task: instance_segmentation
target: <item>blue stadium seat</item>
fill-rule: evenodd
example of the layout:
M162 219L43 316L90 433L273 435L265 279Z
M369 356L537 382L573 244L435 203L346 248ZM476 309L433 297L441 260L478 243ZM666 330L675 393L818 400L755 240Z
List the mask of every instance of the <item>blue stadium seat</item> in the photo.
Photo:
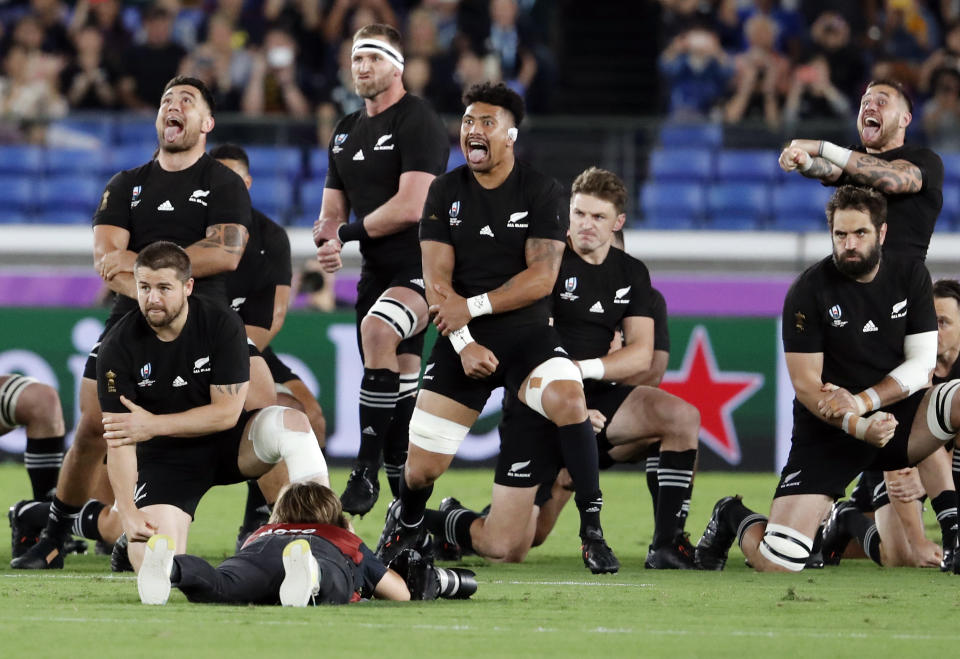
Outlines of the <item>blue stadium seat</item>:
M312 148L309 154L309 170L308 175L310 179L315 180L324 181L328 170L328 149Z
M11 211L11 210L5 208L0 210L0 224L25 224L30 223L31 218L27 213Z
M44 153L41 148L33 146L9 145L0 147L0 174L29 175L42 175L44 162Z
M244 147L250 162L250 172L253 177L278 176L296 177L301 175L303 168L303 158L301 150L297 147L257 146Z
M153 121L131 120L133 121L120 121L115 124L115 142L122 144L131 144L143 146L148 149L152 149L156 147L158 142L156 128Z
M81 174L89 174L102 175L108 173L111 167L111 163L108 158L108 152L103 149L48 149L46 154L45 165L46 172L50 175Z
M112 174L120 171L134 168L144 164L151 160L155 149L148 146L140 144L128 144L113 147L108 154L108 171Z
M769 187L763 184L747 183L717 183L710 186L707 191L707 197L708 217L733 216L752 217L758 226L770 214Z
M446 171L448 172L462 165L466 164L466 159L458 144L451 147L450 153L448 158L447 169Z
M937 231L951 231L955 230L960 222L960 185L947 183L943 186L943 206L937 221L936 228Z
M86 213L88 221L96 208L104 187L104 182L98 177L90 176L67 175L47 178L41 181L37 187L38 211L45 213L51 211L82 211Z
M645 226L656 225L660 228L670 227L670 218L674 218L679 228L684 228L697 222L703 215L705 208L705 194L702 186L698 184L668 183L648 182L642 187L640 205L643 210L646 221Z
M651 155L650 166L650 178L658 182L679 181L708 182L713 176L713 152L706 149L678 148L654 150Z
M302 181L300 187L300 205L305 214L309 215L312 213L314 218L318 215L321 206L324 187L324 180L315 180Z
M699 227L699 216L677 212L667 213L658 211L646 215L643 222L635 226L639 229L660 230L692 230Z
M283 223L288 210L294 205L294 190L292 182L284 177L268 177L264 176L256 179L250 189L251 199L253 206L279 223Z
M703 228L710 230L751 231L763 229L763 219L755 214L749 212L743 213L722 211L724 212L712 213L707 219Z
M312 227L317 217L317 213L312 213L305 211L293 215L289 220L288 225L294 227Z
M751 181L769 183L776 179L780 170L778 163L778 153L770 150L725 150L718 152L716 159L716 173L718 180L727 181Z
M771 197L773 214L771 229L789 231L814 231L826 229L825 206L834 191L833 187L824 186L813 180L794 181L782 184L773 188Z
M49 210L45 212L36 214L33 218L33 223L71 225L90 225L92 220L93 213L80 210Z
M113 140L113 123L112 119L104 117L69 117L54 122L53 125L67 132L80 134L84 137L92 138L97 140L105 147L111 144Z
M940 155L943 162L944 170L944 177L945 183L960 183L960 153L941 153Z
M0 177L0 213L13 212L13 214L27 212L35 205L37 197L33 178L26 176L13 176L5 175Z
M665 147L682 147L715 148L721 146L723 138L722 127L718 124L691 124L667 123L661 127L659 135L659 143Z

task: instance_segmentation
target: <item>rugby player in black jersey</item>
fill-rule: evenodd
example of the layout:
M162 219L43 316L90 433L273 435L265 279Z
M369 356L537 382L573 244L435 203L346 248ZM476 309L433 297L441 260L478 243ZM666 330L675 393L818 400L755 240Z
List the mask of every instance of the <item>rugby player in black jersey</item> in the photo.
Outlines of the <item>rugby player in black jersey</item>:
M166 85L155 122L159 145L155 158L137 168L120 172L108 182L94 217L94 267L117 297L104 332L125 314L137 307L132 267L138 251L156 240L170 240L187 249L197 281L196 293L226 304L224 274L238 267L249 233L251 201L241 179L205 153L207 135L214 127L212 96L201 80L178 76ZM75 521L85 521L83 535L97 539L109 513L109 502L88 502L90 482L105 454L100 409L96 392L96 358L99 341L87 361L80 389L80 416L73 444L65 456L47 526L36 545L10 565L26 569L60 568L63 564L62 545ZM117 538L104 537L109 543Z
M403 59L400 34L390 26L375 24L363 27L354 35L351 70L357 93L364 99L364 108L339 120L329 147L329 165L320 214L313 231L321 268L331 273L343 267L340 254L343 243L358 240L363 261L357 301L357 337L364 369L359 396L359 452L341 499L345 512L362 515L371 509L379 496L378 472L382 456L391 490L396 498L407 442L407 430L415 401L427 316L417 226L430 183L446 169L450 143L441 120L425 101L406 92L402 83ZM348 222L352 211L356 221Z
M437 340L427 365L410 426L409 452L397 504L391 506L380 549L387 562L403 548L417 545L425 537L424 512L435 480L446 470L493 389L502 386L556 425L561 451L577 489L576 502L580 513L584 563L594 572L615 572L620 564L603 539L600 523L601 498L597 461L597 448L583 393L581 373L561 345L559 335L549 324L548 296L555 283L563 252L567 221L560 184L514 158L513 147L524 111L522 98L502 84L485 83L471 87L464 96L465 111L461 124L461 146L468 164L438 178L431 186L420 225L424 277L435 325L446 340ZM527 467L523 498L515 496L499 483L494 484L491 514L484 520L484 536L473 544L478 553L502 560L511 549L503 540L516 534L517 506L529 511L539 483L544 479L536 452L552 450L548 443L531 438L515 451L529 455L513 467ZM531 528L535 519L528 513L523 526Z
M696 551L697 564L704 569L722 569L732 542L736 539L751 565L759 571L800 571L806 566L820 520L856 474L868 468L892 470L918 463L952 438L960 424L960 405L949 382L927 390L936 360L936 322L929 275L919 259L880 253L886 232L886 200L877 190L845 185L837 190L826 207L834 253L803 272L788 292L783 310L783 341L788 372L796 392L792 447L773 498L769 519L746 508L739 497L726 497L717 502Z
M912 102L899 82L885 79L869 82L861 99L857 127L862 145L851 150L822 140L795 139L780 153L779 162L784 172L796 171L805 177L818 179L826 184L837 186L851 184L871 187L887 196L888 206L887 218L888 230L883 249L885 254L897 254L912 259L924 260L941 207L944 172L941 158L928 148L905 144L905 132L912 120Z
M660 445L655 534L646 563L648 568L693 569L693 548L682 531L682 507L689 499L699 431L699 413L691 404L653 386L633 386L633 380L648 378L655 346L655 298L646 265L613 246L614 233L624 225L627 193L622 181L612 172L591 167L576 178L571 189L568 241L551 298L553 321L564 347L583 373L586 401L596 433L601 466L639 460ZM515 509L523 511L509 538L497 538L511 547L507 560L522 560L531 545L543 543L570 494L565 492L555 504L547 503L557 469L555 458L540 469L547 476L535 501L524 495L530 484L531 468L516 468L526 457L526 437L546 442L557 433L548 421L507 393L501 430L502 446L495 479L504 497L516 498ZM491 543L482 537L489 533L483 517L447 502L442 511L429 513L426 523L435 536L468 551ZM619 329L623 335L622 344L611 350ZM536 520L535 531L525 523L531 516ZM497 510L495 498L490 515Z
M193 282L188 254L173 242L159 241L141 249L133 266L140 307L119 319L103 339L97 361L97 384L108 457L107 468L128 543L128 556L135 571L141 564L147 539L156 534L168 535L178 554L185 551L189 526L202 495L214 485L235 483L262 476L282 459L291 482L313 480L328 485L326 463L304 413L276 405L253 411L243 410L249 378L247 341L241 321L234 312L221 303L191 296Z
M307 413L322 448L325 435L325 421L319 404L309 391L303 403L289 396L280 397L280 391L291 392L289 388L277 386L286 380L275 381L274 372L279 368L289 371L268 347L283 325L289 305L292 273L290 244L286 231L263 213L254 208L249 240L239 267L227 277L227 294L231 307L241 316L248 338L256 348L251 351L251 376L255 367L263 370L256 382L266 384L268 389L254 397L248 394L245 409L253 409L276 403L293 407ZM237 546L241 546L251 532L265 523L270 514L270 507L260 487L276 490L275 483L264 482L283 473L275 473L259 481L248 481L248 492L243 521L238 533ZM253 181L249 168L249 157L242 147L232 144L222 144L210 150L210 155L239 175L249 191Z

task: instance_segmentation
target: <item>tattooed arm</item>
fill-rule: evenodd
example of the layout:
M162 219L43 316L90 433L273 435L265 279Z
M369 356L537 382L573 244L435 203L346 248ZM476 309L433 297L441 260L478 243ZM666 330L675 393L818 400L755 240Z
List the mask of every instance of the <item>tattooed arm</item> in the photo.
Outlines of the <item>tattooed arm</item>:
M186 251L191 261L192 273L195 278L207 277L224 272L235 270L240 262L249 237L249 233L246 227L240 224L225 223L208 226L205 238L187 247Z
M923 174L919 167L913 163L902 159L891 161L885 161L869 154L854 152L843 169L856 183L872 187L885 194L907 194L920 192L923 184Z

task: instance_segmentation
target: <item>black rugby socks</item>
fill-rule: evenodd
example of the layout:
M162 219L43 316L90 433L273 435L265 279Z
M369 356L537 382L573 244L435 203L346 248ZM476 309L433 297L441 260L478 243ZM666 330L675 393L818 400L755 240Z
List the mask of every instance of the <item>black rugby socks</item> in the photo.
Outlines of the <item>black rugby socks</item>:
M695 449L683 451L661 451L659 459L658 478L658 501L655 516L655 531L652 545L657 548L671 542L682 529L682 510L684 502L688 500L693 476L693 471L697 453Z
M356 461L379 468L385 439L395 413L399 387L399 374L388 369L364 369L359 396L360 446Z
M27 438L24 456L24 463L32 487L33 499L40 500L50 500L55 494L58 476L64 455L64 435L46 438Z
M585 531L589 526L601 530L600 517L602 498L599 483L598 450L594 431L590 420L586 419L580 423L558 426L557 433L563 462L571 476L576 493L575 500L581 519L580 534L583 538Z

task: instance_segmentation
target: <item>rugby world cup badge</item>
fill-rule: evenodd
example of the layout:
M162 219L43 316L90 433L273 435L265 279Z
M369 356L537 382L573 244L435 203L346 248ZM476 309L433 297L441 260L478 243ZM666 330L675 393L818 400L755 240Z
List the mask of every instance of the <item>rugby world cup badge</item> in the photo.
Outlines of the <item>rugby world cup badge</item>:
M576 288L578 283L576 276L567 278L564 282L564 292L559 296L563 299L569 301L575 301L579 296L573 294L573 292Z
M141 379L138 383L138 387L147 387L153 384L155 382L149 378L152 372L152 363L148 362L141 367L139 374Z
M132 188L132 193L131 197L130 208L134 208L139 205L140 201L140 197L142 190L142 186L138 185Z
M449 218L450 226L457 226L462 222L458 217L460 209L461 203L458 199L457 201L453 202L449 210Z
M338 153L342 151L342 145L349 135L345 133L336 134L334 138L334 144L332 150L334 153Z
M842 311L839 305L835 305L829 308L828 314L832 320L832 326L837 327L842 327L847 324L848 321L842 320Z

